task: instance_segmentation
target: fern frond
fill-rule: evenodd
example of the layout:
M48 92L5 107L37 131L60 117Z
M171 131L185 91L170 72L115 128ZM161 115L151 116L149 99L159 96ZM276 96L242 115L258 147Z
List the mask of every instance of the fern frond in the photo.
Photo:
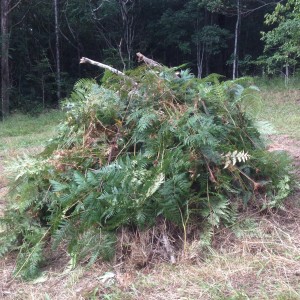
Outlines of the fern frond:
M243 150L239 152L236 150L232 152L229 151L227 154L223 155L224 161L225 159L224 165L225 163L224 169L228 168L230 166L236 166L234 165L238 162L245 162L250 159L251 156L246 152Z

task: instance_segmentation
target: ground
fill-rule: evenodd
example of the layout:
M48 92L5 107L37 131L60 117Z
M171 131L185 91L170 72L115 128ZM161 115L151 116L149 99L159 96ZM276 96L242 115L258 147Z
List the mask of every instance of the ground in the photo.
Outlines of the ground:
M43 276L30 283L23 282L19 279L14 279L12 275L14 267L14 254L0 260L0 299L35 299L53 299L57 300L72 299L184 299L270 299L286 300L300 299L300 189L296 187L294 193L288 198L284 209L263 214L251 211L245 213L232 228L223 228L216 232L212 247L200 251L197 243L189 245L187 253L176 265L164 263L154 266L150 265L141 270L131 269L125 269L120 265L107 265L100 262L88 269L83 265L73 269L68 264L69 259L62 249L51 255ZM284 150L289 152L293 159L296 174L300 179L300 141L294 140L287 135L272 135L269 151ZM0 162L0 210L3 210L7 188L7 180L4 174L4 166Z

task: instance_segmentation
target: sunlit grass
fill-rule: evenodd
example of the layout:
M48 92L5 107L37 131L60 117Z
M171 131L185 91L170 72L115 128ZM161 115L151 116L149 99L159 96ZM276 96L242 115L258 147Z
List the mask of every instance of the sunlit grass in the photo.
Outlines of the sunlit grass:
M56 127L62 119L63 113L59 111L54 110L36 117L28 115L23 115L19 114L13 115L3 122L0 122L0 151L17 151L21 149L26 148L42 147L46 141L54 135Z
M283 76L279 77L270 77L264 76L266 77L254 77L254 81L255 85L259 86L263 91L276 92L281 92L299 89L300 85L300 77L298 76L291 76L288 82L288 84L286 84Z
M286 88L282 87L280 88L270 81L269 85L262 84L260 87L261 91L260 95L262 99L262 104L257 116L256 117L260 120L264 120L269 122L273 125L276 130L278 134L284 134L288 135L293 138L300 140L300 82L298 90L296 87L296 83L291 86Z

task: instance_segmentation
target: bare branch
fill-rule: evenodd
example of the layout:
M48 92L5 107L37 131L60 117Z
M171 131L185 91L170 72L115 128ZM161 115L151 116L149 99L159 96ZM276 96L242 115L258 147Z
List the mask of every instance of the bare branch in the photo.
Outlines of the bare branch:
M11 28L13 28L17 26L22 23L30 10L30 6L28 9L24 14L20 20L16 23L12 25L11 24Z
M67 25L70 32L74 40L76 41L76 38L74 32L71 27L67 16L67 11L69 3L68 0L67 0L65 4L64 14Z
M112 67L96 61L90 59L85 57L82 57L80 60L80 64L86 63L98 66L98 67L106 69L117 75L122 76L126 79L130 81L135 85L137 85L137 82L136 82L131 78L126 75L122 72Z
M60 27L59 30L59 31L62 36L63 37L64 37L73 48L78 49L78 47L73 43L72 42L62 31Z
M97 12L101 7L102 9L102 7L104 3L103 1L97 8L93 9L93 12Z
M16 4L11 7L7 12L7 16L10 12L11 14L11 10L12 11L20 4L22 0L19 0Z

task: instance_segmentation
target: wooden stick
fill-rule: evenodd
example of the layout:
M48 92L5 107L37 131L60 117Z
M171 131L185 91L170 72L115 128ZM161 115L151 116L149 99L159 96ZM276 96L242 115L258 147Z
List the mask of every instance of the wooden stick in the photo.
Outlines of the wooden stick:
M82 57L80 60L80 64L86 63L98 66L98 67L106 69L117 75L122 76L130 81L135 85L137 85L137 82L136 82L131 78L126 75L122 72L112 67L96 61L90 59L85 57Z

